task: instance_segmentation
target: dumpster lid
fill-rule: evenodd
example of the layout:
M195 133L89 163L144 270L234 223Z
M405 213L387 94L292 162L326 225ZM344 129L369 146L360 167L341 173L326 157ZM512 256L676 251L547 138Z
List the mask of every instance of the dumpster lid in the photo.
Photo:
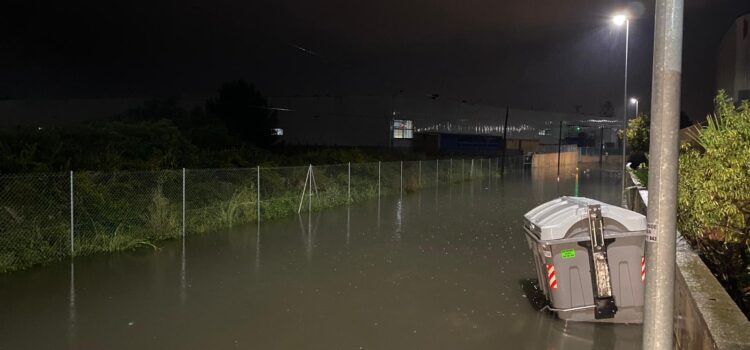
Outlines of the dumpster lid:
M554 240L563 239L572 226L581 221L587 219L588 211L588 206L597 204L601 206L601 212L603 217L611 219L617 222L625 228L626 232L646 231L646 220L644 215L623 208L588 198L563 196L540 205L525 214L524 217L531 226L533 232L538 235L541 240Z

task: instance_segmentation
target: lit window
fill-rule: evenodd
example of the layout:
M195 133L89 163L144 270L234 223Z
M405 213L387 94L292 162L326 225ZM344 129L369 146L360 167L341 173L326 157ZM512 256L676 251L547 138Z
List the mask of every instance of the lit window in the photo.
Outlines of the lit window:
M393 139L413 139L413 124L412 120L393 120Z

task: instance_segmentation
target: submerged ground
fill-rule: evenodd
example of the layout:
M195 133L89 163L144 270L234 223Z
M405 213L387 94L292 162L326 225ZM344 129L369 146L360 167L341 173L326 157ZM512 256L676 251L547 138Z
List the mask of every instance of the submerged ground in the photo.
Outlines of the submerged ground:
M536 205L560 195L581 195L619 205L621 177L617 171L584 168L563 170L560 183L556 181L557 169L514 171L503 179L489 178L371 201L354 206L302 215L164 243L159 251L145 250L88 257L0 276L0 349L470 349L640 349L641 326L566 323L538 310L533 279L536 275L521 226L522 215Z

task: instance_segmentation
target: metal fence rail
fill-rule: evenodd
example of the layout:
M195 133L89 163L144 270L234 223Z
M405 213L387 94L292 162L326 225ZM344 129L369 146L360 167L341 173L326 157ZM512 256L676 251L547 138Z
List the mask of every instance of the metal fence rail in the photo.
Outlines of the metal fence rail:
M15 270L64 258L125 249L140 246L152 246L156 241L192 234L204 233L241 224L291 215L306 210L316 210L349 204L381 196L401 196L424 188L441 186L486 176L500 176L502 160L497 158L455 159L300 166L296 167L262 167L235 169L188 169L149 171L79 172L43 174L0 175L0 272ZM521 157L505 158L505 171L524 166Z

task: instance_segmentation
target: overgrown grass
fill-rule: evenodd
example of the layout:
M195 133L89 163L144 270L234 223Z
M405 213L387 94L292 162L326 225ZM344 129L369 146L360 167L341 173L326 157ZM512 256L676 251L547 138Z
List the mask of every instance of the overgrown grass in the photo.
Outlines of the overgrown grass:
M313 167L315 185L311 189L306 167L276 168L262 168L259 189L256 169L190 170L186 172L186 198L182 197L182 171L124 172L102 173L91 172L77 173L74 179L74 256L120 251L143 247L155 248L159 241L181 236L183 227L183 199L185 203L185 234L202 234L258 221L258 196L260 191L260 219L264 221L297 214L302 199L301 211L317 211L364 201L380 196L399 195L402 191L409 193L430 187L447 185L486 175L486 168L469 171L467 162L462 176L457 162L452 169L447 161L441 161L439 175L436 161L426 162L382 163L379 171L377 163L352 165L350 185L347 165ZM69 174L39 175L52 177L43 181L20 176L0 177L0 272L17 270L62 259L71 256ZM34 181L48 185L41 193Z

